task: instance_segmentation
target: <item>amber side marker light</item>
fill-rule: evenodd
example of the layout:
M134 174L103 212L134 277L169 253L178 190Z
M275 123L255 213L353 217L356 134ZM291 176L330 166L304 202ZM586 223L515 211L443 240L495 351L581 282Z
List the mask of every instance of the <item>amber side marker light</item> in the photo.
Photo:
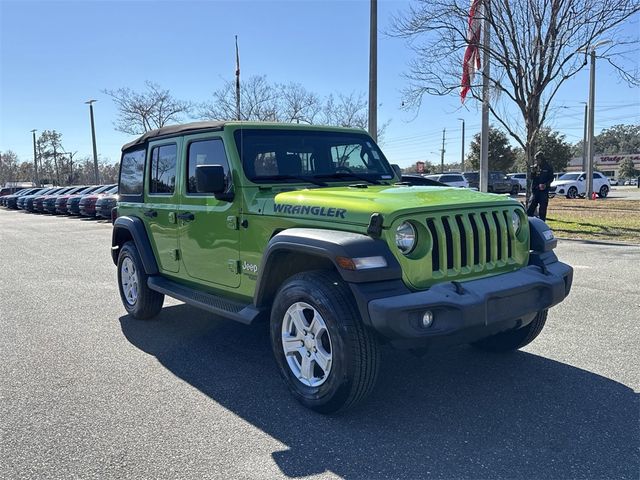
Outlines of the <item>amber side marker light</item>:
M346 270L360 270L386 267L387 263L385 258L381 256L351 258L339 256L336 259L336 263L342 268Z

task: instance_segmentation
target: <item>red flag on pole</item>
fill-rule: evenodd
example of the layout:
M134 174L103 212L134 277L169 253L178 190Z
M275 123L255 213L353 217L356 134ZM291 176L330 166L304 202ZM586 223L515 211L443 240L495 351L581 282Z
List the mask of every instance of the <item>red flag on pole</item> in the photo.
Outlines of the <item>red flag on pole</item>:
M476 71L480 69L481 65L479 47L481 31L482 0L471 0L471 4L468 21L467 44L464 55L460 94L462 103L464 103L467 94L471 87L471 83Z

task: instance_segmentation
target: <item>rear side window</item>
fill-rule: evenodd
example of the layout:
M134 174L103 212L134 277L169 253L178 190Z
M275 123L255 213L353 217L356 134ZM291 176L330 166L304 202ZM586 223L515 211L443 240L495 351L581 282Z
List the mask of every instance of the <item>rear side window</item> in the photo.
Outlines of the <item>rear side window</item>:
M150 175L149 194L165 194L172 195L175 189L176 168L177 154L177 144L157 146L152 149L150 169Z
M228 188L230 184L230 173L229 166L223 142L221 139L209 139L211 140L195 141L189 144L188 159L187 191L190 193L197 193L196 182L196 167L199 165L221 165L224 169L226 180L226 187Z
M440 179L441 182L459 182L464 180L458 175L442 175Z
M145 149L141 149L139 150L131 151L124 154L121 161L120 182L120 192L125 195L142 195L143 191L144 164L145 160Z

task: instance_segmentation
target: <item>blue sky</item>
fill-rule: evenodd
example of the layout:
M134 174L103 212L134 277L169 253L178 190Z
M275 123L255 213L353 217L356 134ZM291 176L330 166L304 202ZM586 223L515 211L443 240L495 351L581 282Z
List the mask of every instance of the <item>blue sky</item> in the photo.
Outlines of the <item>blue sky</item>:
M11 149L23 160L32 160L31 129L55 129L63 134L63 147L84 157L92 152L87 99L97 99L95 110L98 155L117 162L121 145L131 140L130 136L115 131L113 125L117 112L111 100L100 91L124 86L141 90L148 79L170 90L177 98L206 101L225 79L233 78L235 65L234 34L239 36L242 76L266 75L271 82L298 82L322 96L334 92L367 92L369 0L339 1L298 0L284 1L94 1L0 1L0 151ZM402 75L413 55L402 40L379 35L379 123L390 122L381 145L390 161L405 166L418 160L438 161L443 127L447 130L445 162L460 161L461 117L467 123L467 140L480 129L480 111L471 100L463 110L457 97L427 97L418 115L401 111L401 89L407 84ZM617 123L640 123L640 89L623 85L608 65L601 61L597 70L596 132ZM565 85L554 103L560 107L548 124L566 134L572 143L582 138L583 106L588 90L588 70L584 70ZM406 9L410 2L379 0L379 31L387 31L391 15ZM640 31L638 18L624 28L631 33Z

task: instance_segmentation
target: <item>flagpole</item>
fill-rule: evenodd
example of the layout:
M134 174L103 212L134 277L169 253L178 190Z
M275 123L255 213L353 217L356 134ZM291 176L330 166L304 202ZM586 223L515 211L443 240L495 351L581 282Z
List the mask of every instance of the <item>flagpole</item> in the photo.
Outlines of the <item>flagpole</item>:
M235 36L236 60L236 73L235 71L236 79L236 118L239 122L241 120L240 101L240 70L239 57L238 42L238 38L236 34Z
M488 166L489 118L489 98L490 58L489 54L490 42L490 26L488 18L490 13L489 10L490 0L485 0L483 11L484 18L483 25L483 51L484 49L483 62L482 109L480 166L479 177L479 190L482 192L488 192L488 176L489 170Z

